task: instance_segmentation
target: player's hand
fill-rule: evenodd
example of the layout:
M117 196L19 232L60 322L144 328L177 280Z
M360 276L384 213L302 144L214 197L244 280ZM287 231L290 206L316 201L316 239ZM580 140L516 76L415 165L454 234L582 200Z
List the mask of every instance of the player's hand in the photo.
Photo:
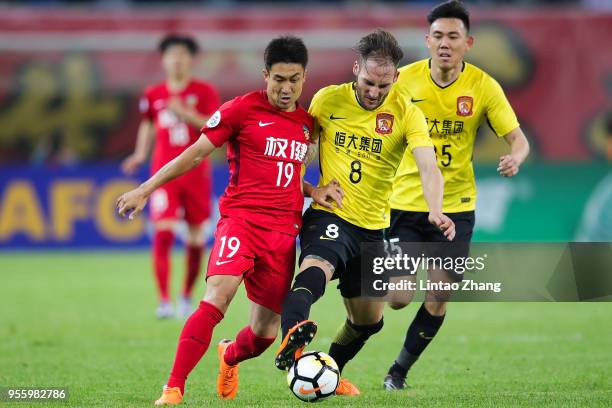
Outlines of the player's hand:
M453 221L449 217L444 214L440 213L431 213L430 211L428 218L429 222L435 226L442 231L445 237L450 241L454 239L456 231L455 230L455 225Z
M339 183L336 179L332 179L327 185L320 187L314 188L311 194L311 198L318 204L324 207L329 209L333 208L333 202L335 202L338 208L342 208L342 201L344 196L344 192Z
M121 169L125 175L130 175L134 174L143 163L146 159L134 154L132 154L125 159L121 164Z
M516 175L519 171L519 167L520 165L518 161L511 155L505 155L500 157L500 160L497 169L498 173L504 177L512 177Z
M123 217L127 216L132 221L138 213L142 211L145 206L148 199L148 196L144 193L140 187L137 188L126 193L125 193L118 198L116 204L117 210L119 215Z

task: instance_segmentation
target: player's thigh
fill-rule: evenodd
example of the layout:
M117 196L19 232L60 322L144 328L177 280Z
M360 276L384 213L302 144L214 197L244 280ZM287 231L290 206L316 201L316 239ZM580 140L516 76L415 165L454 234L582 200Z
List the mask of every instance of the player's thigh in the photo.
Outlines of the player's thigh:
M150 217L153 222L157 224L163 221L173 221L177 219L179 209L181 207L180 202L179 187L175 180L173 180L156 189L151 195L150 200Z
M307 259L321 261L324 265L326 261L333 270L326 272L331 272L332 279L337 278L339 273L345 268L348 261L358 253L359 249L359 243L354 237L351 230L351 225L332 213L320 210L316 210L309 208L304 215L302 228L300 234L300 246L301 250L299 263L301 271Z
M390 227L385 231L386 239L392 243L397 242L423 242L426 238L426 232L424 228L425 223L429 224L427 220L428 214L423 212L414 212L391 209L391 216Z
M428 255L436 258L445 259L450 258L455 260L453 264L460 265L469 255L470 245L475 222L475 216L473 211L468 212L450 213L448 215L455 224L456 234L455 238L451 242L446 238L441 231L437 230L434 226L430 226L427 234L428 250ZM429 278L444 282L455 282L460 281L464 278L462 271L446 270L439 268L430 268L429 274ZM441 293L435 298L442 299L447 297L446 293Z
M344 299L345 308L346 308L349 320L356 325L369 325L377 323L383 318L385 302L384 300L377 300L370 298L356 297L354 298Z
M245 286L248 298L255 303L271 310L280 315L283 302L288 293L294 275L296 254L295 237L290 235L279 232L253 229L252 234L256 235L251 239L256 243L255 250L256 256L254 262L254 267L245 274Z
M243 220L233 217L222 217L219 221L215 232L213 248L211 248L207 270L207 279L212 276L221 275L228 275L241 277L248 271L253 269L255 256L249 230L250 226Z
M280 324L280 314L266 307L252 301L251 301L249 321L249 324L254 334L259 337L273 338L277 335Z
M211 209L211 194L210 181L201 176L190 176L188 173L185 180L181 180L181 205L184 210L184 220L190 225L196 225L201 224L210 217Z
M384 239L384 230L368 230L355 226L351 226L349 230L351 238L350 244L352 249L351 253L351 257L346 264L344 269L340 270L337 276L339 280L338 288L343 298L353 298L366 295L376 297L381 297L385 295L379 291L372 291L371 288L374 288L374 282L382 278L385 282L389 276L381 276L372 274L371 266L366 265L363 269L362 260L364 259L361 252L363 244L374 244L379 249Z
M455 237L452 242L457 243L468 244L459 246L464 251L461 253L457 253L457 255L467 256L469 249L469 244L472 238L475 221L475 211L466 211L468 212L450 213L445 214L455 223ZM440 242L444 243L449 242L442 232L433 225L429 224L425 235L427 242Z

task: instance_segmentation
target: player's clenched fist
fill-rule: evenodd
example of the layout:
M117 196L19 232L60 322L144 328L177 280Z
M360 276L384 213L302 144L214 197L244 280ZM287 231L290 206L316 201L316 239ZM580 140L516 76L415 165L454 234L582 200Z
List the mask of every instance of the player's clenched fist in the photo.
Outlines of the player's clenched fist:
M128 216L129 220L133 220L138 213L142 211L145 206L148 199L148 196L144 193L140 187L123 194L119 197L116 204L119 216Z

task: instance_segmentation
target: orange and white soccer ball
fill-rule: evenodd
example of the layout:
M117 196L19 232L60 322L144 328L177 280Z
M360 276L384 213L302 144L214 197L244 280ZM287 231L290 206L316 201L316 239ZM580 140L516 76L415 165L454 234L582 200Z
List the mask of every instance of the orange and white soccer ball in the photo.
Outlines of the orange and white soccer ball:
M340 376L337 364L330 356L322 352L315 351L304 353L293 365L288 372L287 380L289 387L295 396L303 401L312 402L326 398L334 394L339 384Z

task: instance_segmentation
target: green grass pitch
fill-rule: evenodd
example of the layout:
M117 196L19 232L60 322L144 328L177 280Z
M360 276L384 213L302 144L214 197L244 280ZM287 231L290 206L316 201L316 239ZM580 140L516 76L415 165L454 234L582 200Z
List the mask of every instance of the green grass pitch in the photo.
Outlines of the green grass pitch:
M182 323L178 321L156 321L153 316L155 299L148 252L2 253L0 260L0 387L69 387L69 402L0 403L4 406L70 407L150 407L159 394L169 372ZM598 407L612 406L612 303L454 303L450 307L444 327L409 375L410 388L404 392L389 393L382 390L382 378L402 344L404 333L418 306L413 305L401 311L387 310L384 328L347 367L344 374L361 389L362 395L356 398L334 397L322 402L322 406L415 407L581 406ZM248 306L242 290L214 334L211 348L190 377L183 406L267 407L303 405L289 392L284 374L273 367L273 354L279 339L263 356L241 364L239 393L235 401L218 401L215 392L217 361L215 343L223 337L232 337L247 321ZM323 299L314 306L311 316L319 323L319 334L310 349L327 351L332 337L345 316L335 285L330 285ZM183 274L182 257L178 254L173 261L173 292L177 292ZM197 295L203 295L203 284L200 280Z

